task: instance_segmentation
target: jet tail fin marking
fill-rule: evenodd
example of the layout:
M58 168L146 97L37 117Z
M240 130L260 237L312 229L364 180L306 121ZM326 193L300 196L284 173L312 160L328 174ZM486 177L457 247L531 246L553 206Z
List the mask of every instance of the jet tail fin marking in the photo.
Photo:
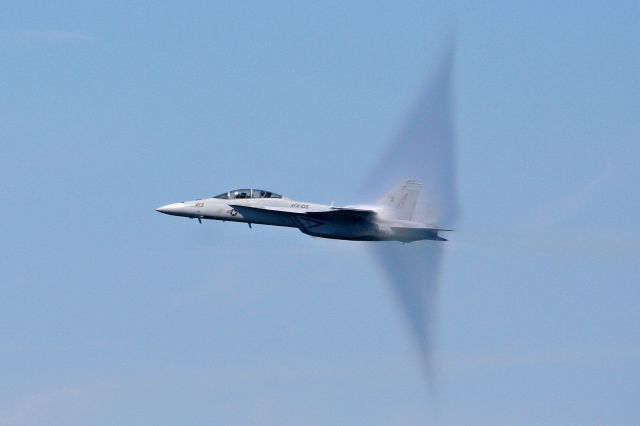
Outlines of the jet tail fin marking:
M377 204L384 208L385 213L389 218L404 220L411 220L413 216L418 198L423 185L415 180L407 180L399 183L390 191L378 200Z

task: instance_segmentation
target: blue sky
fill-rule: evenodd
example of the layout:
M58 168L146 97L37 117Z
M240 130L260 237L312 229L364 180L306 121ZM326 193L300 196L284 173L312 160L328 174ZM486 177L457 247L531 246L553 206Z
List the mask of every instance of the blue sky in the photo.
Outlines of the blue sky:
M1 84L0 113L0 196L4 205L0 227L0 373L0 423L14 425L79 424L344 424L631 425L637 423L640 368L638 289L640 246L639 143L640 139L640 7L637 2L494 2L489 5L459 1L455 9L444 2L396 2L384 6L362 2L198 3L22 2L4 7L0 19ZM400 128L438 56L453 20L457 29L456 99L458 194L463 216L447 247L438 305L436 350L439 372L437 410L430 401L411 342L384 278L360 244L309 238L295 230L169 218L154 211L161 204L217 194L233 187L263 187L304 201L349 203Z

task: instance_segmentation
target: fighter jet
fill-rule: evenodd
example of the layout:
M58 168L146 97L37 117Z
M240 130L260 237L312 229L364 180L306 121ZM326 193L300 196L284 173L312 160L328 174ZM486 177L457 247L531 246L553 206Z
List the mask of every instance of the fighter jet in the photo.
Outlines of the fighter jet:
M447 241L438 233L445 230L424 222L413 220L414 212L423 185L415 180L403 180L372 205L361 205L340 207L293 200L273 192L257 189L239 189L226 192L214 197L170 204L157 208L158 212L170 215L192 218L197 218L200 223L205 219L248 223L250 228L253 224L293 227L310 236L333 239L361 241L398 241L406 243L422 240Z

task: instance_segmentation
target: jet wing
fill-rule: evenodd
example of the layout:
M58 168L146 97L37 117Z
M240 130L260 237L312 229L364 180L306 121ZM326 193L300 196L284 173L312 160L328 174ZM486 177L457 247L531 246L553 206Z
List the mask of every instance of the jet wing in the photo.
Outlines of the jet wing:
M229 205L243 214L247 213L265 211L297 215L325 221L352 221L371 220L375 217L376 212L372 210L342 207L333 207L329 210L317 211L302 211L298 208L280 207L268 207L264 206L258 207L254 206L234 205Z
M332 207L331 210L306 212L304 215L318 219L342 221L351 221L372 220L376 217L376 212L372 210Z

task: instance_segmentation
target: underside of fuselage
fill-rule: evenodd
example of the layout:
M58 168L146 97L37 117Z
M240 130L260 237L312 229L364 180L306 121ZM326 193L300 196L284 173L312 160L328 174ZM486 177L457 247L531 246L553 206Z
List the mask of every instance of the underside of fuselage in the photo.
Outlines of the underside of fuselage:
M189 217L207 220L229 221L233 222L248 223L252 225L260 225L279 226L297 228L303 233L314 237L330 239L354 241L397 241L407 243L423 240L448 241L438 235L438 230L426 228L409 228L384 226L373 222L325 222L289 213L269 212L259 215L238 214L225 218L206 216L191 216Z
M439 236L437 230L414 228L403 228L395 227L389 230L382 228L375 224L368 224L361 230L358 229L346 231L339 226L332 224L327 226L320 226L311 229L299 226L300 231L308 235L322 238L343 240L356 241L397 241L407 243L423 240L448 241Z

